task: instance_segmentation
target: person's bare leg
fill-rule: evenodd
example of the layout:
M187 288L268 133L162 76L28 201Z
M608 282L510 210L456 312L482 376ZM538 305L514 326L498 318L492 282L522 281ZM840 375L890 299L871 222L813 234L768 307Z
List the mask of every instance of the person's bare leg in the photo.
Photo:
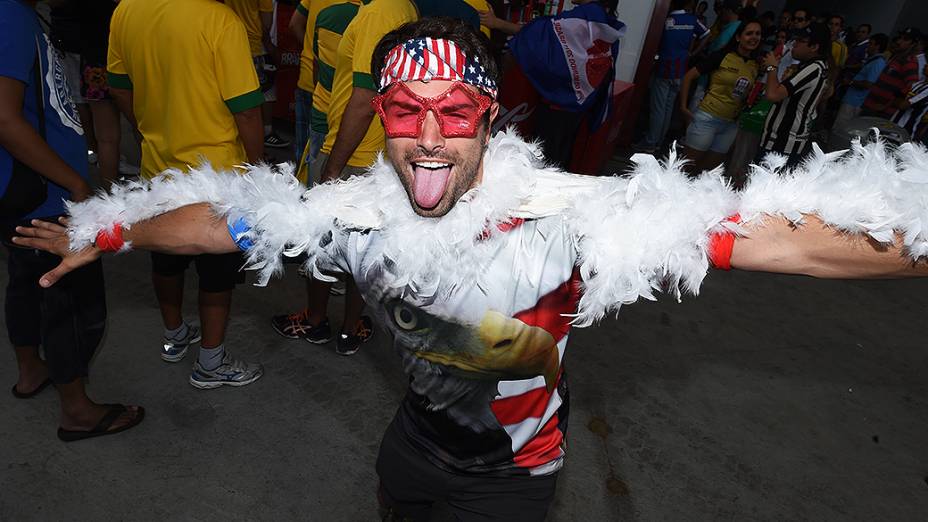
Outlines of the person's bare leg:
M310 324L317 327L327 316L327 309L330 295L329 291L332 284L310 277L307 280L307 304L309 312L307 319Z
M697 150L684 146L683 151L683 156L688 162L684 169L691 176L701 174L700 165L706 152Z
M350 335L354 335L356 326L361 316L365 304L354 280L352 276L346 276L346 287L344 317L342 328L342 333Z
M89 103L93 117L93 124L97 144L98 164L104 188L106 188L120 176L118 171L120 147L120 115L114 103L108 100L101 100Z
M710 151L706 151L699 160L695 164L698 169L696 174L702 174L703 172L711 170L723 164L726 158L726 154Z
M274 102L267 102L262 105L261 113L262 112L263 127L265 136L269 135L273 131L272 127L273 119L273 110ZM268 130L270 127L270 131Z
M39 387L48 377L48 370L46 364L39 356L38 347L34 346L25 346L21 347L15 347L15 351L18 368L18 379L16 383L16 390L21 393L30 393Z
M181 327L183 321L182 316L182 310L184 286L184 275L172 276L164 276L152 273L152 277L153 285L165 328L169 330L174 330Z
M205 348L216 348L224 342L225 333L230 312L232 290L221 292L199 292L199 315L201 323L201 331L202 337L201 346Z
M106 406L93 402L86 394L85 384L80 377L67 384L56 384L59 395L61 408L60 427L66 430L89 430L94 428L108 411ZM108 430L116 429L131 422L137 416L139 411L137 406L126 406L126 411L112 423Z

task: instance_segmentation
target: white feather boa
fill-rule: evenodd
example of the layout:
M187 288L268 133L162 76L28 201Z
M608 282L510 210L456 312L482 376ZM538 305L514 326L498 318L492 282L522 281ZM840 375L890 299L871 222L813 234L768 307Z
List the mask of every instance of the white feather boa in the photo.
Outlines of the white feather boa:
M723 229L742 230L724 219L737 212L747 222L778 214L801 226L805 214L816 214L836 229L869 235L879 242L890 242L899 231L912 258L928 255L928 152L916 145L904 145L892 156L879 143L855 147L850 155L816 153L802 168L786 176L772 173L784 160L774 155L755 170L744 192L734 192L716 170L690 180L681 171L681 163L673 156L663 163L648 155L634 155L635 169L626 177L594 177L566 174L543 166L537 147L506 131L493 138L485 157L483 184L467 193L443 218L421 218L412 211L407 196L391 165L381 157L366 175L303 190L287 166L280 174L265 166L249 167L245 173L216 172L206 165L187 174L171 170L148 182L133 182L114 186L111 192L69 207L72 218L69 230L72 249L90 245L99 230L120 221L125 227L184 205L208 201L221 216L247 217L255 244L248 252L249 267L259 270L259 285L282 270L281 255L294 256L306 251L315 274L330 267L347 230L377 230L384 240L383 263L403 275L389 284L406 287L422 296L452 290L462 284L480 283L484 267L500 236L495 225L517 218L561 217L575 241L584 288L574 324L586 326L640 298L654 299L655 290L697 293L708 268L706 249L710 233Z

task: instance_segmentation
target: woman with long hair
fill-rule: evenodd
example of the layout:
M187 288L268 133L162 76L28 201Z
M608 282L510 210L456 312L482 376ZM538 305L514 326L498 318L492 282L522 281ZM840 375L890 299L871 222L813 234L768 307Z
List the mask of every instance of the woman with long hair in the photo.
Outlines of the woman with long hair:
M685 141L684 155L692 162L692 168L697 172L716 167L723 162L735 138L737 131L737 118L743 107L757 76L759 68L755 55L762 38L762 27L759 21L753 20L740 25L728 47L712 54L689 70L684 77L680 93L680 108L688 124ZM694 112L688 109L690 86L702 74L709 74L709 83L705 96Z

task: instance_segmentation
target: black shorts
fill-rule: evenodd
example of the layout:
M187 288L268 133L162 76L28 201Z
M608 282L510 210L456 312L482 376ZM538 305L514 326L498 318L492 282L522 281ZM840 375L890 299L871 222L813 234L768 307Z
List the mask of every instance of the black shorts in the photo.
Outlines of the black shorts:
M380 477L379 499L384 521L429 521L434 502L446 502L457 521L507 521L543 522L554 497L557 475L531 476L523 475L511 476L453 473L439 468L424 456L422 452L413 446L394 421L388 428L382 442L375 469Z
M233 290L236 284L245 283L245 274L243 270L244 260L241 253L214 254L205 254L194 256L172 255L152 252L152 272L158 276L172 277L182 275L193 260L197 269L199 290L205 292L223 292Z
M102 263L98 260L71 272L50 288L41 288L38 284L39 277L59 264L62 259L51 254L30 249L8 247L8 284L5 297L5 316L10 344L15 347L43 346L50 379L57 384L66 384L88 375L89 363L102 339L106 323L106 304Z

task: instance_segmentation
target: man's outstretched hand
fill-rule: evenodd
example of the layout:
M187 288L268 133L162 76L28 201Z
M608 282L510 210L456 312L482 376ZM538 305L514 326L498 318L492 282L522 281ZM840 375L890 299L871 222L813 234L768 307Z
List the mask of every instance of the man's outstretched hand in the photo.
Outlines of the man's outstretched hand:
M101 257L103 252L94 245L75 252L70 251L67 229L62 225L39 220L31 220L31 226L20 226L16 227L17 236L12 239L16 245L42 250L61 257L62 261L57 267L43 275L39 281L40 286L46 288L50 287L70 272L85 265L89 264Z

